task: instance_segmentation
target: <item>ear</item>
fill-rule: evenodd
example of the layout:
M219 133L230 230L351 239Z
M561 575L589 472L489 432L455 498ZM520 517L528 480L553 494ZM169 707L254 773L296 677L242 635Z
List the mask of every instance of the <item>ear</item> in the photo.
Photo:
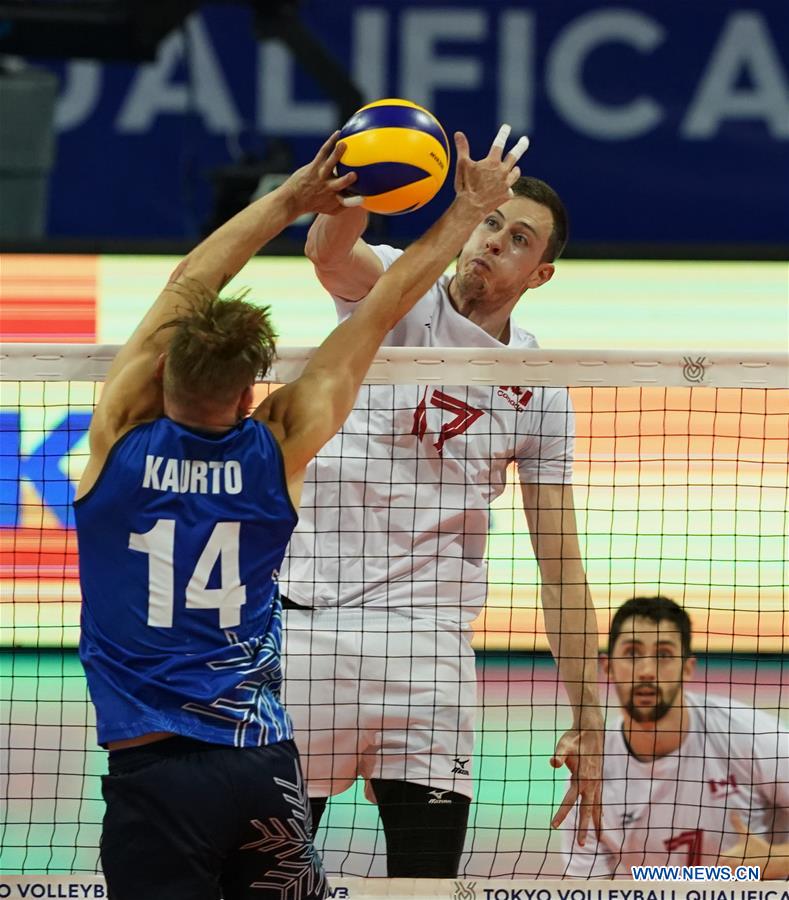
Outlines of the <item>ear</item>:
M529 278L526 285L526 289L535 289L548 282L554 275L555 267L553 263L544 262L538 265Z
M695 656L690 656L683 662L683 673L684 679L690 680L695 676L697 660Z
M239 399L238 410L239 418L244 418L248 415L253 403L254 397L254 388L252 384L243 389Z
M163 379L165 365L167 353L161 353L157 359L156 363L154 376L157 381L161 383Z

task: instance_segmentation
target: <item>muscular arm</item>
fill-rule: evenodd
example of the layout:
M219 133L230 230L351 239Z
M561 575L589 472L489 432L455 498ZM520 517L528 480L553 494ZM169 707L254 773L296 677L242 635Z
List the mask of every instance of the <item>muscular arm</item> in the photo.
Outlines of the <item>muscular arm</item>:
M363 208L349 209L334 217L323 215L318 216L309 230L305 247L305 255L312 261L318 279L330 294L352 302L365 298L384 271L382 263L361 237L367 226L368 214Z
M558 827L580 797L576 831L578 844L583 847L590 820L600 834L604 724L599 702L598 675L598 635L596 615L587 583L579 546L572 489L570 484L522 484L524 508L541 577L541 597L547 636L572 708L573 726L560 739L551 762L556 768L566 763L571 773L570 787L552 821L552 827Z
M598 635L596 615L587 583L578 541L572 487L564 484L523 484L522 489L524 507L541 576L541 596L548 639L572 707L574 727L582 727L585 712L599 713L598 664Z
M162 391L156 361L169 345L173 330L161 327L180 315L189 311L191 288L217 292L242 268L249 258L299 215L311 209L329 211L341 209L339 192L355 178L352 174L336 180L330 176L340 152L335 135L326 142L312 162L295 173L279 188L247 207L210 235L182 261L159 296L113 361L92 419L90 429L90 458L78 490L78 497L89 490L102 467L108 451L120 436L134 425L162 414Z

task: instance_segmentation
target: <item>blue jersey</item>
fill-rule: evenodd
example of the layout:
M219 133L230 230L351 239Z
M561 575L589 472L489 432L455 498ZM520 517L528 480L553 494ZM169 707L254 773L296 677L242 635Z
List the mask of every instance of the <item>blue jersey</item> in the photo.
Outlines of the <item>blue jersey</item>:
M292 725L279 700L281 681L281 608L277 580L284 553L298 517L288 495L280 449L266 426L251 418L219 436L198 432L164 418L133 428L115 444L93 489L75 503L82 595L80 655L97 715L98 742L102 744L163 730L209 742L239 746L258 746L292 738Z

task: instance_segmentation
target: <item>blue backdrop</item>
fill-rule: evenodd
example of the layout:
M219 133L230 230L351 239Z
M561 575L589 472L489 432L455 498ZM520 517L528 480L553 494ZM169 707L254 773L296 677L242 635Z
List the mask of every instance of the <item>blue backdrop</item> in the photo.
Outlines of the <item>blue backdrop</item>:
M513 0L349 2L304 1L303 19L345 67L368 99L403 95L429 107L449 131L465 129L475 154L484 153L501 120L533 138L524 169L553 183L570 207L574 239L589 241L649 241L778 242L789 239L789 21L784 0L590 3L579 0L517 2ZM254 38L251 12L246 7L207 5L161 43L156 62L140 66L79 61L46 63L62 77L57 112L59 153L51 184L49 234L57 236L185 237L199 234L211 209L211 171L249 152L263 154L274 136L291 144L296 165L306 161L337 122L337 112L320 87L298 68L279 42ZM450 198L449 184L426 210L387 222L392 238L406 238L426 228Z

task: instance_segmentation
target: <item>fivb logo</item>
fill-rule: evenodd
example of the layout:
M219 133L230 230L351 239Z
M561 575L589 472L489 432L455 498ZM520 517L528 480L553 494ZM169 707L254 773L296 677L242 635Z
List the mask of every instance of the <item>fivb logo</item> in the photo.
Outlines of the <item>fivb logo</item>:
M702 356L695 358L686 355L683 359L683 376L685 380L692 384L702 384L704 380L705 370L705 361L706 357Z
M476 886L476 882L471 882L455 881L455 889L452 896L453 900L476 900L477 895L475 890Z

